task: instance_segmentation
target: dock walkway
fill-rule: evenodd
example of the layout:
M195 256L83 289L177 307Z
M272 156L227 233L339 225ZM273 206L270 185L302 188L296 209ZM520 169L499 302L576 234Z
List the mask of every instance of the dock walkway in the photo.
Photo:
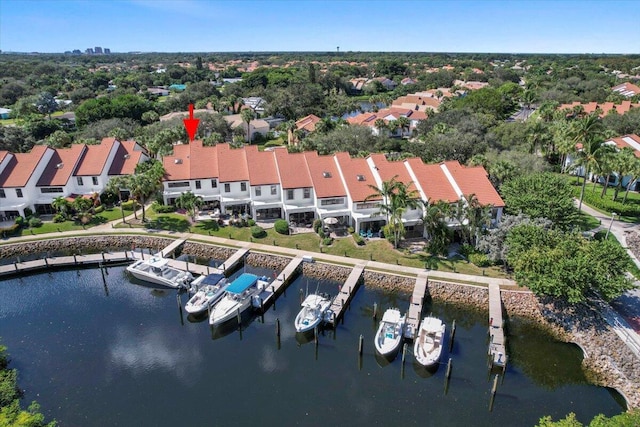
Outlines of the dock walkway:
M348 304L355 293L361 281L361 278L366 264L362 263L354 265L354 266L350 274L345 282L342 286L338 295L334 298L330 308L334 314L331 324L336 327L338 321L344 314L344 310L347 308Z
M298 255L293 258L280 274L270 283L269 287L260 294L260 298L262 298L262 305L264 311L272 304L275 299L291 282L295 276L301 263L303 262L303 255Z
M405 337L413 340L419 327L424 299L426 293L428 278L427 273L420 273L417 278L411 298L408 313L406 319Z
M489 351L491 362L491 366L505 367L507 358L505 347L506 343L503 326L502 305L499 286L495 284L490 284L488 288L489 290L489 334L490 338Z
M4 277L53 268L61 268L78 266L103 265L126 262L130 261L135 259L134 253L127 251L119 251L117 252L108 252L95 254L52 257L47 257L35 260L26 261L0 266L0 277Z
M176 239L170 244L155 255L165 258L172 253L179 247L183 245L186 241L186 239Z

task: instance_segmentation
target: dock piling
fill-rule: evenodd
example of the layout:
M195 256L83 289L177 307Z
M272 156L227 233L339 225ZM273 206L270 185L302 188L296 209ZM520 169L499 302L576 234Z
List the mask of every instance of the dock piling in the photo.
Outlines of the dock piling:
M451 352L453 347L455 334L456 328L456 323L455 318L452 323L452 327L450 335L449 344L449 352Z
M364 337L361 333L359 337L358 352L359 356L362 356L363 353Z
M405 343L403 344L402 357L402 365L404 365L406 356L407 348L407 343Z
M491 396L490 400L489 411L492 411L495 398L495 396L497 389L498 379L499 375L497 373L494 378L494 379L491 391Z
M279 318L276 318L276 334L279 339L280 336L280 322Z
M237 315L238 327L241 328L241 315L240 308L238 308L237 311Z
M378 303L374 302L373 307L373 319L376 320L377 320L377 304Z

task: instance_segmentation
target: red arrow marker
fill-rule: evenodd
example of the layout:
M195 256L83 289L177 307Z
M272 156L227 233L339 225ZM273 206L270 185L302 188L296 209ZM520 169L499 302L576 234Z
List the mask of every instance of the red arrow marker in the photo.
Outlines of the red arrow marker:
M183 119L184 125L189 137L189 140L192 141L194 140L198 125L200 120L196 118L194 120L193 114L194 108L193 104L189 104L189 119Z

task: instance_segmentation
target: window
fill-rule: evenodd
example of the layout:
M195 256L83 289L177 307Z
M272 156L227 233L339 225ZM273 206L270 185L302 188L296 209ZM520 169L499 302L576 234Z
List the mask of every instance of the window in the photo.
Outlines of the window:
M241 182L243 183L240 183L241 191L246 191L247 189L247 184L245 182Z
M5 190L4 189L0 189L0 198L6 198Z
M277 187L276 185L272 185L271 188L271 195L276 195L277 193Z
M217 181L216 179L212 179L211 182L211 187L213 188L217 188Z
M18 198L22 198L23 196L22 190L20 189L16 189L16 194Z
M195 188L197 189L201 189L201 182L200 180L196 180L195 183Z
M228 193L232 190L230 190L230 185L229 183L225 183L224 186L224 190L227 194Z
M306 200L307 199L311 197L311 189L309 188L304 188L303 191L303 196Z
M262 187L259 186L255 187L255 195L256 197L260 197L261 195L261 188Z
M358 210L370 209L374 209L379 207L379 202L369 202L365 203L359 203L356 205Z
M61 193L63 193L63 188L59 187L48 187L50 188L44 187L46 188L41 188L40 190L42 194Z
M294 198L294 190L290 189L291 190L287 190L287 200L293 200Z
M77 178L77 185L82 186L83 186L83 178L79 176Z
M187 181L181 181L177 182L169 182L168 184L168 188L174 188L189 187L189 182Z
M92 181L93 185L96 185L97 187L98 183L98 178L96 177L92 177Z
M334 205L343 204L344 202L344 198L333 198L329 199L324 199L320 201L321 206Z

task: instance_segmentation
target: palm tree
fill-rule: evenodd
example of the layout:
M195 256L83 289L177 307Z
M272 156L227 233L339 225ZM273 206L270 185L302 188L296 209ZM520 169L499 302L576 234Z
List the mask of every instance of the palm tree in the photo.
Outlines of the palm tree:
M87 223L91 221L91 215L89 212L93 205L93 200L89 199L80 196L75 198L72 204L73 209L76 211L76 214L82 224L83 228Z
M567 164L567 157L576 151L576 144L573 139L571 125L565 120L556 120L551 126L553 143L560 155L561 169L561 173L566 172Z
M581 145L576 154L577 157L575 167L582 167L584 176L579 202L579 212L581 209L587 180L590 173L598 168L606 152L610 151L611 147L605 144L603 136L604 131L602 122L597 113L593 113L577 119L572 124L572 128L571 133L574 144Z
M241 114L242 120L246 123L247 127L247 142L251 142L251 135L250 124L251 122L254 118L254 112L249 108L247 108L242 110L240 114Z
M408 130L410 126L410 121L407 117L403 116L401 116L396 120L398 125L401 130L401 136L403 136L406 129L408 132Z
M448 247L451 241L451 234L447 223L447 219L450 214L450 205L446 202L441 200L433 204L424 203L423 212L423 222L427 236L429 240L427 247L428 251L434 255L441 255L446 256L448 251Z
M123 223L126 223L124 212L122 205L122 196L121 189L125 188L129 188L130 175L121 175L123 176L118 176L109 180L106 187L107 191L112 193L117 194L120 204L122 219ZM133 213L137 215L135 209Z
M618 152L616 154L614 162L614 168L618 175L618 177L614 192L613 201L617 199L619 192L622 187L622 180L626 175L633 179L633 173L640 163L640 159L636 157L633 149L629 147L624 147Z
M192 221L195 221L196 210L201 207L204 202L202 196L197 196L193 193L191 191L187 191L177 198L175 202L178 207L186 210Z
M51 204L52 208L56 210L64 219L67 219L69 210L70 208L70 204L68 200L64 197L60 196L54 199Z
M379 188L373 185L369 184L368 187L373 190L373 193L366 197L365 200L366 201L382 198L382 202L380 204L380 214L384 214L386 219L386 223L388 224L390 215L392 212L391 198L395 191L399 183L395 180L399 177L396 175L387 181L383 181L381 187Z
M142 222L146 222L145 207L146 200L149 195L154 191L156 187L152 179L149 174L143 173L145 174L137 174L132 176L130 182L130 188L131 194L135 200L139 202L142 208ZM135 211L135 205L134 207L134 213Z
M627 198L632 184L639 178L640 178L640 159L636 158L632 168L628 171L629 173L630 178L627 184L626 188L625 195L622 202L623 204L626 203Z
M287 142L290 147L294 142L294 132L297 128L295 121L291 120L288 121L283 123L281 128L287 132Z
M378 135L381 136L382 136L382 131L387 128L385 121L382 119L376 119L374 123L375 128L378 130Z

